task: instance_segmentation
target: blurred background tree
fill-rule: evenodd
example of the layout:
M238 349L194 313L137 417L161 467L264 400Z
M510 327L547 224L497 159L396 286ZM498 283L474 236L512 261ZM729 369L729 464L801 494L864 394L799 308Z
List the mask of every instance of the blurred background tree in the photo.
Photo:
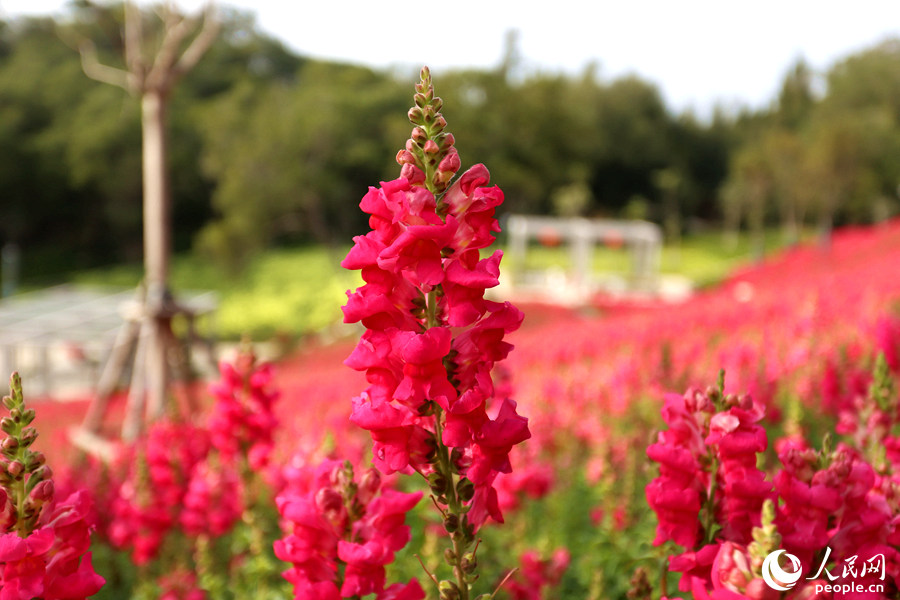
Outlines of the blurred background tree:
M887 41L841 60L822 74L799 60L787 71L770 107L759 110L717 110L707 117L671 111L654 84L635 76L607 78L596 64L575 75L528 70L511 35L495 69L442 72L438 92L447 101L445 113L466 162L491 164L492 180L503 187L509 212L618 217L639 216L669 225L670 236L727 221L754 231L780 224L789 243L803 226L819 226L825 234L834 225L872 222L897 213L900 176L900 40ZM382 71L300 57L259 32L249 14L232 11L221 14L223 32L202 62L173 94L170 115L174 242L177 251L198 250L237 271L256 252L276 246L310 243L344 244L366 227L356 206L370 182L397 176L393 157L408 134L403 107L411 71ZM100 8L84 0L60 19L20 19L0 23L0 183L4 191L0 243L15 242L23 249L23 271L35 277L96 265L140 259L140 135L138 110L113 89L83 78L74 46L76 35L92 37L102 58L121 53L117 6ZM677 186L672 185L661 173L677 174Z

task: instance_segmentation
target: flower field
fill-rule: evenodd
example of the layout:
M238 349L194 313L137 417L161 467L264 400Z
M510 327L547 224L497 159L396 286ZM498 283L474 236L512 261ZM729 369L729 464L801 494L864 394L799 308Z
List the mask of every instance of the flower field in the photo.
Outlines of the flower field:
M402 176L369 190L359 206L370 215L371 232L358 238L342 264L361 273L364 285L348 294L344 320L361 323L359 339L322 347L313 346L276 365L260 364L247 346L210 387L206 413L158 421L134 446L123 446L110 464L86 456L71 460L61 433L77 416L78 405L41 404L35 414L25 410L20 388L4 401L2 479L5 495L1 598L270 599L487 600L715 598L896 598L900 563L900 222L836 232L828 246L801 246L742 272L682 304L640 303L572 310L487 301L484 290L496 286L502 257L490 249L503 196L480 164L456 176L461 163L425 70L410 113L414 133L398 156ZM24 421L41 431L44 455L27 449L35 439Z

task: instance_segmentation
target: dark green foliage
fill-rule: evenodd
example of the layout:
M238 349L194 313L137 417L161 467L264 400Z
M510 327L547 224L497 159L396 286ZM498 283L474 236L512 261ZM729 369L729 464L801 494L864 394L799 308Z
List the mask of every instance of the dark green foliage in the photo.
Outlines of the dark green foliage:
M815 93L817 75L801 60L790 68L770 109L730 115L718 110L709 121L672 113L653 84L634 76L608 80L589 67L578 76L522 70L512 37L504 60L495 70L437 73L435 84L464 166L484 162L507 196L504 211L649 218L668 225L670 232L727 216L756 228L781 220L789 239L802 225L876 221L896 212L900 158L900 42L892 40L844 59L827 72L825 97ZM350 236L365 230L364 216L355 207L370 184L399 174L394 157L409 134L404 94L414 76L302 58L256 30L252 15L225 9L220 38L177 89L170 105L170 152L176 250L199 248L227 266L241 267L255 251L277 244L314 241L345 244ZM122 66L122 7L85 1L74 3L65 18L0 22L0 188L3 192L0 244L14 240L23 250L24 272L33 279L79 267L140 259L141 251L140 121L137 100L118 89L89 80L81 71L77 47L84 38L93 40L103 63Z

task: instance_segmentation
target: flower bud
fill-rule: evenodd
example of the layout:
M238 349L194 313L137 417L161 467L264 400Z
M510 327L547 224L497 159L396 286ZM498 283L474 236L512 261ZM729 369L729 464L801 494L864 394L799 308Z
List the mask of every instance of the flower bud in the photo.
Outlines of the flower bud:
M20 461L16 460L8 464L7 470L10 475L14 478L18 478L22 474L24 470L24 465Z
M423 150L428 154L437 154L440 150L436 143L433 140L429 139L425 142Z
M0 490L3 493L0 496L0 530L4 531L9 531L16 521L16 509L6 494L4 490Z
M415 156L409 151L405 149L403 149L398 152L396 159L396 162L401 165L411 164L415 164L416 162Z
M53 498L54 490L54 485L53 481L48 479L49 480L44 480L37 484L31 492L29 498L39 506L49 501Z
M441 161L438 167L438 171L445 172L456 173L459 169L461 164L458 152L452 147L451 149Z
M428 141L429 141L427 133L423 127L418 126L413 129L410 138L416 144L421 147Z
M422 110L419 106L415 106L408 111L408 117L411 122L418 125L423 123L423 114Z
M22 445L29 446L34 442L38 435L37 431L33 427L28 427L23 430L21 437L21 441Z
M429 486L432 492L439 495L445 494L447 490L447 480L445 476L438 472L433 472L428 475L427 478Z
M421 169L416 166L416 165L408 163L403 165L401 169L401 176L407 179L412 184L418 184L424 182L425 176Z
M457 531L459 527L459 519L457 515L453 514L447 514L444 519L444 523L443 523L445 530L449 533L453 533Z
M332 514L340 512L343 507L344 500L338 492L331 488L322 488L315 494L315 502L320 511L326 514Z
M452 171L445 171L437 170L433 176L433 182L440 191L442 191L448 187L449 183L452 179L454 174Z
M468 478L461 478L456 486L457 494L461 501L466 502L470 501L474 495L474 485Z
M335 465L332 469L329 475L329 480L332 485L337 488L344 488L348 483L352 482L352 467L348 461L343 464Z
M780 597L780 593L771 587L761 578L757 577L750 581L747 585L744 591L744 595L751 600L776 600Z
M368 504L377 492L381 485L381 477L377 470L369 467L363 474L358 487L358 496L359 500L363 505Z
M458 586L453 582L448 580L444 580L439 583L440 600L458 600L460 593Z
M27 466L29 471L34 472L38 468L45 464L46 464L46 458L43 453L38 451L33 453L30 457L30 459Z

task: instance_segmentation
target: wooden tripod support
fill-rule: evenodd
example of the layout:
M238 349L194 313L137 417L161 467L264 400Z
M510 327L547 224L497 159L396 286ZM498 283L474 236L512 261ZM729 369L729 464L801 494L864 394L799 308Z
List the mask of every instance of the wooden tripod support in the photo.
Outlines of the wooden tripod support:
M142 287L133 302L127 304L123 310L124 323L118 333L112 351L100 377L96 393L91 402L81 428L75 435L77 441L84 446L94 445L92 440L99 440L99 433L108 409L109 401L127 371L132 372L121 436L123 441L133 441L141 434L145 423L154 421L165 415L170 393L170 382L176 378L189 384L193 378L189 348L198 341L205 347L207 356L212 365L216 364L212 342L198 335L196 329L196 311L176 302L168 290L149 295ZM185 385L186 405L183 409L191 415L199 411L199 405L191 385ZM187 340L179 340L171 327L175 318L184 318L187 325ZM164 386L152 386L152 381L164 381ZM150 373L155 369L163 369L162 375Z

